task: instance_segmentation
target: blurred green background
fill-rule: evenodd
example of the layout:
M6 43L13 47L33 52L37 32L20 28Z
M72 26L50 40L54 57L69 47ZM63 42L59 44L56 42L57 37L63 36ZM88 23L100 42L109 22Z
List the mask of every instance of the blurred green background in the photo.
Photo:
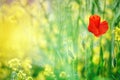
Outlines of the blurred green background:
M120 0L0 0L0 80L120 80ZM89 21L89 17L94 14L101 16L101 21L106 20L109 25L109 30L105 34L100 37L96 37L91 33L87 29Z

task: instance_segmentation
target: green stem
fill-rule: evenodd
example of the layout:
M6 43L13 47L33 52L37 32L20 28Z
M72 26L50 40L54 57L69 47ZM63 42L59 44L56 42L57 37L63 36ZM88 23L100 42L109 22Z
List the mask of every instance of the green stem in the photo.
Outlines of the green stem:
M102 43L102 36L101 36L99 41L100 45L100 51L99 58L100 56L99 68L99 74L102 75L103 71L103 54L102 45L101 41Z
M109 70L108 72L110 79L112 75L112 56L114 52L114 34L112 33L111 32L112 36L111 45L110 50L111 48L109 58ZM112 28L112 30L113 30L113 29Z
M109 57L109 61L108 66L109 64L108 68L108 72L110 79L112 76L112 58L114 51L114 33L112 32L114 29L114 24L115 20L113 18L113 21L111 25L111 38L110 51L109 49L110 52Z
M105 11L106 5L106 0L104 0L104 4L103 15L103 20L104 18Z

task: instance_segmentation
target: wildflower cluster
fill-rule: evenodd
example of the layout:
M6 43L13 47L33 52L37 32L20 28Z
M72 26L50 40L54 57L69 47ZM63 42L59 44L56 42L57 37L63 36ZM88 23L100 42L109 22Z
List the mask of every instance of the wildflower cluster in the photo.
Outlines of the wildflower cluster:
M23 61L23 64L19 59L15 58L16 59L11 59L8 63L8 65L11 70L11 79L18 80L33 80L31 76L30 77L31 73L30 75L30 69L32 68L30 62L29 64L28 60Z
M118 27L116 27L114 31L115 37L115 41L118 41L119 43L120 39L120 28Z

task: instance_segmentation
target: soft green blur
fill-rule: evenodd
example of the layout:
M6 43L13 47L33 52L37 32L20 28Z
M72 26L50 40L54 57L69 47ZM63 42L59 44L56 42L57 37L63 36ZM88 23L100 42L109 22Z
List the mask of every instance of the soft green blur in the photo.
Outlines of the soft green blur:
M0 80L120 80L120 0L0 0ZM106 20L109 25L109 29L106 33L99 37L96 37L91 33L87 29L89 21L89 17L94 14L100 15L102 21Z

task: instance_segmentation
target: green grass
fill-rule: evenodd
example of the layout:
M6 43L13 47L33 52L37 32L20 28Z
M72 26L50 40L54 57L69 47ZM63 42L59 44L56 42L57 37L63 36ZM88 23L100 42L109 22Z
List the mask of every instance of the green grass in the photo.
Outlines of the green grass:
M34 46L36 47L35 52L28 55L30 58L31 63L24 63L32 66L32 68L28 69L24 68L24 64L18 65L20 67L17 67L17 70L12 69L15 67L10 67L9 65L5 65L5 67L0 67L1 71L7 70L9 72L5 78L0 78L4 80L27 80L25 79L32 80L44 80L119 80L120 78L120 45L119 41L116 41L114 31L115 27L120 27L120 1L118 0L63 0L65 1L60 0L56 0L46 1L50 4L45 4L49 6L45 10L43 6L44 1L40 0L40 2L39 6L41 6L40 12L43 12L38 14L42 15L42 17L37 17L38 18L40 22L39 27L36 31L41 32L40 36L42 35L43 37L39 39L43 39L46 43L46 47L42 47L38 39L38 43ZM104 20L108 21L109 27L109 31L108 29L107 33L102 36L97 38L91 33L87 29L89 21L89 17L93 14L98 14ZM26 74L26 76L21 78L19 74L22 74L20 75ZM43 19L46 19L46 23L44 23ZM22 61L20 58L21 62L20 63L24 62L24 58ZM36 20L36 17L35 17L31 18ZM9 63L11 64L15 64L17 65L16 63ZM20 73L20 71L24 72ZM108 54L108 57L104 57L107 56Z

